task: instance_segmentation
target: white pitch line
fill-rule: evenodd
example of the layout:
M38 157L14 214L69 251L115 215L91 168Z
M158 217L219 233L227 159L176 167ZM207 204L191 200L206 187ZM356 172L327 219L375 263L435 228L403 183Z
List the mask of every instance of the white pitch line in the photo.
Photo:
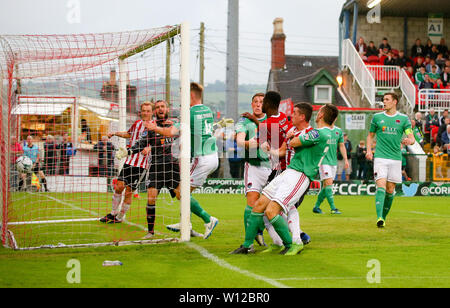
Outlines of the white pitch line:
M259 275L253 273L246 270L244 270L232 265L216 256L204 248L194 243L190 242L186 242L186 245L196 250L204 257L212 261L221 267L234 271L238 273L254 279L263 281L269 284L278 288L291 288L279 282L274 279L272 279Z
M432 213L421 212L415 211L408 211L406 212L414 214L425 215L439 217L446 218L450 218L450 216L443 215Z
M204 257L212 261L218 265L222 267L236 272L243 275L254 279L263 281L275 287L280 288L291 288L273 279L268 278L234 266L214 255L204 248L194 243L190 242L186 242L186 245L196 250ZM95 216L98 216L98 214L92 211L86 210L53 197L45 195L48 198L60 203L68 206L74 209L76 209L91 213ZM125 223L139 228L143 230L147 230L143 226L126 221Z
M277 278L273 280L280 281L300 281L321 280L366 280L367 278L362 276L360 277L303 277L281 278ZM399 276L393 276L391 277L381 277L381 280L386 279L391 279L389 280L398 279L450 279L450 277L444 276L407 276L403 277Z

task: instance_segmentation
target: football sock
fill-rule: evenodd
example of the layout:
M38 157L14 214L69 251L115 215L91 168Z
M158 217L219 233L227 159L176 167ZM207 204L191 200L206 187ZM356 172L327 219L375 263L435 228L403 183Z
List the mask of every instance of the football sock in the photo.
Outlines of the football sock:
M250 215L252 211L252 206L251 208L248 204L245 208L244 213L244 230L248 229L247 228L248 220Z
M264 228L264 221L263 219L264 213L259 213L251 212L251 214L249 215L247 228L245 234L245 240L243 246L249 249L251 245L252 245L257 234L258 230Z
M383 212L383 216L382 216L384 220L385 220L391 208L393 202L394 196L394 194L386 193L384 204Z
M191 196L190 208L192 213L201 218L205 223L209 223L210 221L210 216L200 205L198 201Z
M382 218L383 214L384 203L385 203L386 192L384 188L378 187L376 191L375 200L376 204L376 208L377 218Z
M292 244L292 238L289 232L289 228L287 222L279 215L275 216L270 222L274 227L278 234L281 238L285 247L289 248Z
M318 198L315 205L315 208L319 208L321 204L325 198L326 197L325 194L325 190L326 189L322 188L319 193L318 196Z
M336 208L334 203L334 199L333 194L332 185L329 185L324 188L325 191L325 195L330 206L331 210L335 210Z
M117 215L119 212L119 208L122 198L122 194L114 193L114 194L112 198L112 209L111 214L113 215Z
M294 243L298 244L302 243L300 235L302 232L300 226L300 221L299 214L297 208L294 207L289 210L287 218L288 226L290 231L292 235L292 239Z
M22 190L24 182L23 179L20 179L19 182L19 186L18 187L19 191Z
M46 178L43 178L41 181L43 184L45 191L48 191Z
M116 216L117 220L123 220L127 212L131 206L132 205L124 202L122 205L122 208L121 208L119 213Z
M146 211L147 215L148 231L150 233L154 234L154 229L156 214L156 208L155 204L147 204Z
M275 230L272 224L271 225L267 217L267 216L264 215L263 220L264 218L264 224L268 233L272 240L274 245L282 246L283 244L282 240L278 234Z

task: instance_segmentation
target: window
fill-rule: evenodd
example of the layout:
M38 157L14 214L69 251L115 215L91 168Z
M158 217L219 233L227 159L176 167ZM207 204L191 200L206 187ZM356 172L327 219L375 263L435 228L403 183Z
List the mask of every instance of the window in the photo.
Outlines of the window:
M315 103L332 103L332 86L322 85L318 85L314 87L314 93Z

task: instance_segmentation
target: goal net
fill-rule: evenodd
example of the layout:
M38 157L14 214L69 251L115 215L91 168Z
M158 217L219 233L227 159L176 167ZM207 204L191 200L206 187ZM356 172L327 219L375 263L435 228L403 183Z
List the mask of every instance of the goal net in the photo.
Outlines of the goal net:
M162 119L167 125L179 122L184 126L189 117L180 118L180 112L189 108L189 31L186 24L145 30L114 33L63 35L0 35L0 76L2 81L0 91L0 148L1 236L2 244L16 249L31 249L45 247L65 247L175 241L190 239L186 232L189 218L186 209L180 211L180 201L172 197L167 188L159 187L159 194L153 211L149 213L146 181L161 181L160 177L152 177L149 171L152 164L182 164L181 173L188 171L189 158L181 155L179 138L190 138L186 136L147 141L153 146L146 156L139 151L134 157L117 158L117 150L131 147L145 136L142 120L141 105L147 102L153 107L149 116L151 120ZM179 223L183 212L183 233L174 233L166 229L166 225ZM155 113L155 104L164 100L166 108L164 113ZM190 178L181 177L184 196ZM155 156L156 150L173 158L162 159ZM166 146L164 152L154 148L157 141ZM150 227L153 236L147 236ZM30 158L18 161L23 156ZM114 137L109 134L118 132ZM182 154L187 152L181 147Z

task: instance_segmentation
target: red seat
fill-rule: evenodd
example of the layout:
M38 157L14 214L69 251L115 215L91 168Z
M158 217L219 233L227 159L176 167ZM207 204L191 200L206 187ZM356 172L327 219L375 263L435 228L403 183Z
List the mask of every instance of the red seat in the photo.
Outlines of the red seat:
M367 59L367 60L371 65L375 65L379 63L379 58L376 56L369 56Z
M423 61L425 59L422 57L415 57L413 60L414 65L416 65L417 61L418 58L422 58Z
M387 57L388 56L381 56L379 60L380 65L384 65L384 62Z

